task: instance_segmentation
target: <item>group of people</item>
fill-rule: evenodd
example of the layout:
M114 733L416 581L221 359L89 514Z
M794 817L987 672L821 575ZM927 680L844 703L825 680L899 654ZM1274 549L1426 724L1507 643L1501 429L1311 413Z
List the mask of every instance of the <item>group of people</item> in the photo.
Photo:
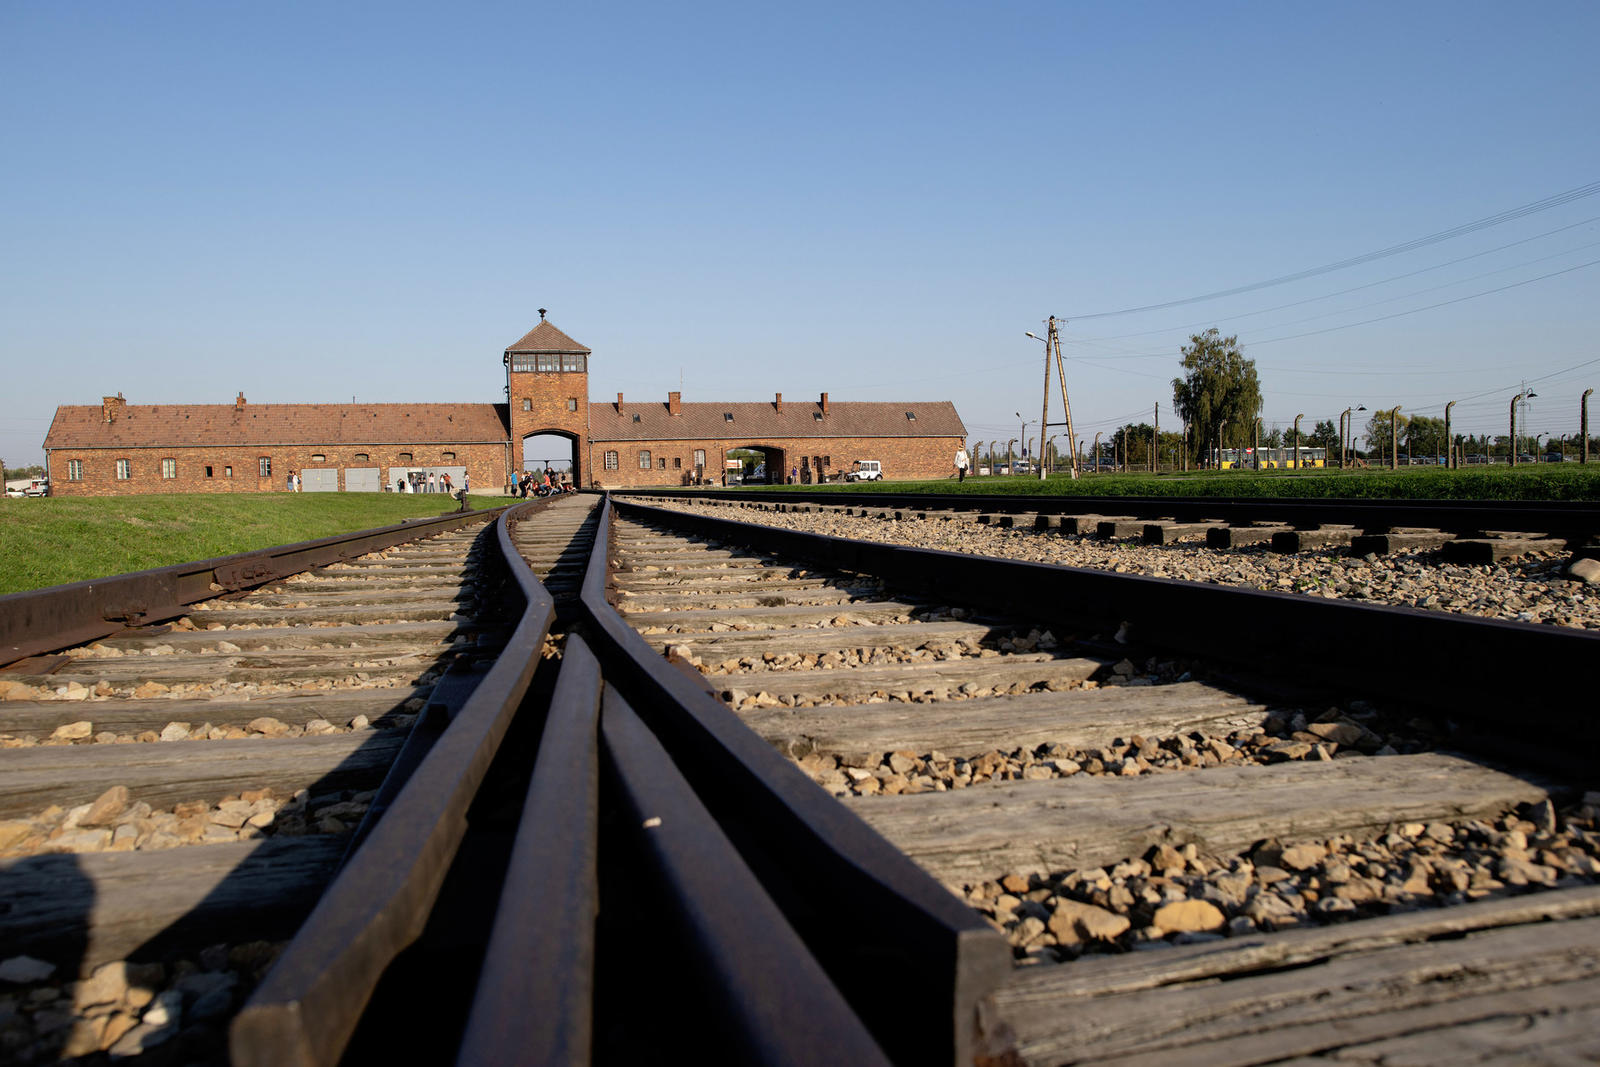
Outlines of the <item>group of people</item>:
M430 472L424 476L419 472L414 475L415 481L407 477L402 477L396 480L396 491L403 493L439 493L452 494L456 491L451 476L447 473L437 474ZM462 488L463 492L470 491L470 476L464 472Z
M300 492L302 488L301 479L298 471L291 469L287 475L287 491L292 492Z
M514 493L524 499L531 495L544 496L559 492L573 492L574 488L571 483L559 480L553 470L547 466L542 473L533 471L525 471L516 484Z

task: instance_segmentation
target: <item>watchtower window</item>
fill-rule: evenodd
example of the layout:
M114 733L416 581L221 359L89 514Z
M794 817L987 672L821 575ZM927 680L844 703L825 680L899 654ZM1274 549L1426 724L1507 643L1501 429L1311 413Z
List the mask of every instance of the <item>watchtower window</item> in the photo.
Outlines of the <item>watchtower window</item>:
M568 398L567 403L567 410L570 412L576 412L578 409L578 402L577 398Z
M586 372L586 357L582 354L564 354L561 358L561 371L571 373L581 373Z

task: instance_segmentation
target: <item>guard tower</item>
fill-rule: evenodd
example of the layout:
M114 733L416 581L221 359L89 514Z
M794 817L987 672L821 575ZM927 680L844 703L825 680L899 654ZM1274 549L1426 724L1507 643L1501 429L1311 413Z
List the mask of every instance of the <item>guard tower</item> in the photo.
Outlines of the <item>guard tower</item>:
M552 434L568 438L573 443L572 466L574 484L583 485L589 477L587 466L588 440L588 387L587 366L590 350L573 340L545 319L546 309L540 308L540 323L505 350L511 437L515 457L512 475L521 474L523 441L533 435Z

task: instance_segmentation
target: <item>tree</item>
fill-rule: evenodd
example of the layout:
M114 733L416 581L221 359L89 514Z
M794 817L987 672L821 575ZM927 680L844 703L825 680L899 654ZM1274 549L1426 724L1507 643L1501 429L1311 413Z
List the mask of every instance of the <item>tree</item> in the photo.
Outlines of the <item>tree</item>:
M1443 419L1418 415L1407 419L1402 428L1402 437L1409 454L1413 456L1442 456L1446 454Z
M1265 448L1277 448L1283 446L1284 440L1282 431L1276 424L1263 430L1260 435L1260 447Z
M1126 425L1114 431L1110 444L1101 446L1111 448L1115 456L1122 458L1125 465L1139 467L1148 465L1152 437L1154 433L1154 427L1148 423Z
M1389 410L1379 410L1367 421L1365 435L1369 445L1370 456L1376 460L1387 463L1391 455L1392 428ZM1403 440L1409 419L1402 413L1398 418L1399 435Z
M1175 410L1191 428L1190 445L1193 455L1202 456L1216 446L1219 427L1223 430L1223 447L1235 447L1250 443L1254 416L1261 404L1260 388L1254 361L1244 358L1236 336L1223 338L1215 327L1202 334L1191 335L1190 342L1181 349L1185 377L1173 379Z
M1328 455L1332 456L1337 451L1340 442L1338 432L1332 420L1320 420L1304 442L1310 447L1321 447L1328 450Z

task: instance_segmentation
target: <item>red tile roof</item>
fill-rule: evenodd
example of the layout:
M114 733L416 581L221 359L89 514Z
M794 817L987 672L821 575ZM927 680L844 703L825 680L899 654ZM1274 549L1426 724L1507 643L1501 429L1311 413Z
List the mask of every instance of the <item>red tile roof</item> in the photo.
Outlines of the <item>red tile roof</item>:
M581 345L545 320L541 320L536 326L516 342L506 348L506 353L578 353L589 354L591 350Z
M774 439L820 437L966 437L966 432L952 402L830 402L826 415L817 401L785 401L780 413L773 402L683 403L677 416L668 413L666 402L625 402L619 415L615 403L589 403L590 437L595 441Z
M129 447L264 445L459 443L501 443L509 438L508 408L503 404L463 403L359 404L246 404L240 409L231 404L199 405L123 405L108 424L101 406L59 406L43 446L49 449Z

